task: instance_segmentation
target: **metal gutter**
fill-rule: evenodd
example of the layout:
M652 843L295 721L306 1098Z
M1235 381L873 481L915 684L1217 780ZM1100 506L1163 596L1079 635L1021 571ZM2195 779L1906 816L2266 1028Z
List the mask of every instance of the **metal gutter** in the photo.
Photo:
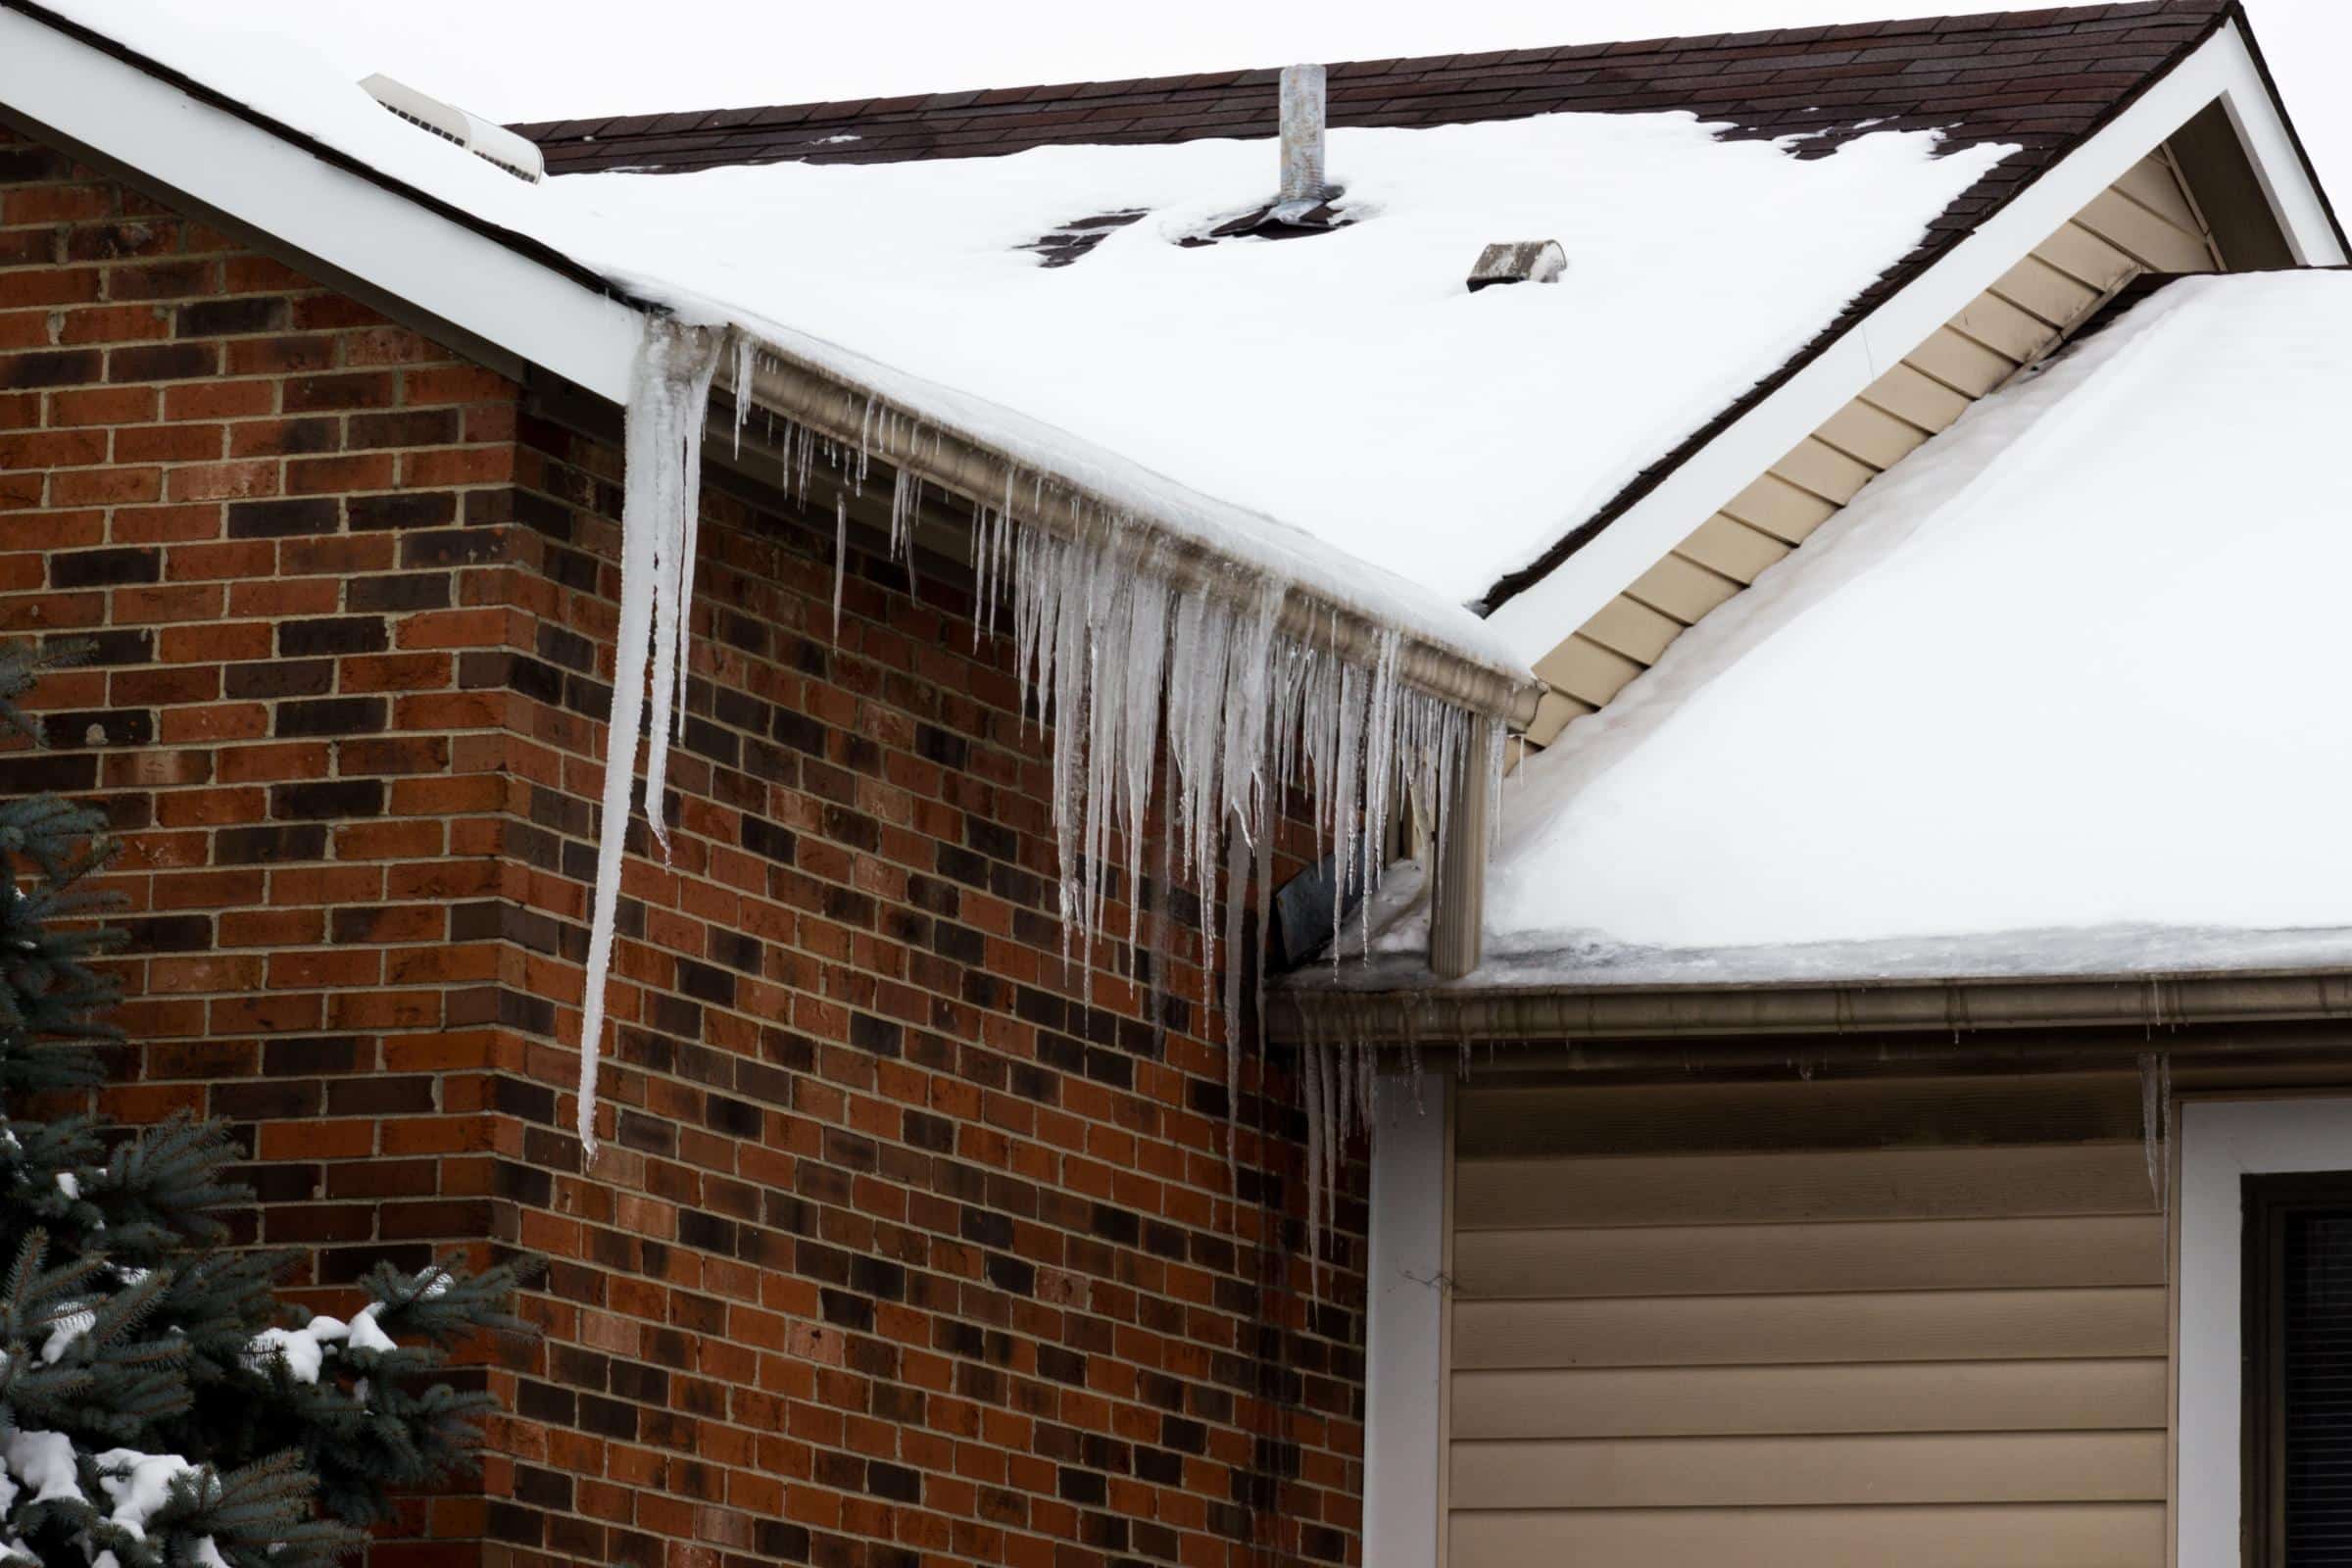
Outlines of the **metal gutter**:
M2352 965L2344 968L2007 979L1957 979L1762 986L1574 987L1356 992L1326 986L1275 988L1265 997L1268 1038L1291 1044L1312 1039L1387 1045L1924 1033L1949 1036L1973 1031L2118 1027L2154 1031L2200 1025L2352 1018Z
M875 458L967 500L994 507L1011 493L1020 521L1068 538L1092 538L1144 562L1181 586L1213 586L1232 577L1237 564L1203 543L1064 477L1028 467L980 440L798 356L762 344L750 388L754 404L856 451L887 420L898 419L920 430L919 439ZM1406 633L1398 660L1399 679L1424 692L1524 730L1544 688L1531 677L1513 675L1425 636ZM1381 624L1371 616L1293 582L1280 612L1279 629L1302 643L1330 648L1344 660L1370 667L1377 662ZM1122 523L1114 532L1104 526L1114 516ZM731 378L722 367L720 385Z

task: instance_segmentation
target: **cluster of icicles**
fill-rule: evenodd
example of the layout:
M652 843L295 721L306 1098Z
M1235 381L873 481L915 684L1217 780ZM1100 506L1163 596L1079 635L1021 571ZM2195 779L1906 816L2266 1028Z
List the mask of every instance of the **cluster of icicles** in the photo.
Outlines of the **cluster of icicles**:
M1146 823L1155 794L1164 811L1152 946L1169 951L1167 890L1179 881L1211 892L1224 874L1223 909L1201 921L1203 988L1225 945L1223 997L1230 1112L1241 1105L1245 905L1254 881L1263 940L1274 830L1287 798L1304 796L1338 889L1362 888L1368 912L1394 817L1409 797L1439 834L1461 780L1494 791L1501 775L1502 729L1398 680L1399 635L1383 632L1369 665L1338 657L1336 637L1305 640L1283 628L1284 584L1229 567L1212 586L1180 568L1189 552L1141 520L1031 473L1008 481L1001 503L971 505L979 636L995 632L998 602L1007 599L1026 702L1040 725L1052 719L1054 801L1065 954L1091 987L1093 949L1109 913L1114 863L1127 887L1126 952L1143 943ZM645 795L650 827L667 853L661 808L669 744L682 732L704 419L718 359L732 348L738 452L760 350L749 336L652 319L627 413L622 602L582 1029L578 1132L592 1158L598 1056L632 781L632 739L648 726ZM909 463L939 431L875 401L856 445L762 416L762 431L782 453L782 486L806 504L811 474L826 468L838 493L834 620L838 632L850 494L860 492L872 462L896 463L890 548L907 560L925 489ZM1339 1043L1310 1046L1301 1062L1309 1135L1309 1237L1318 1236L1348 1137L1371 1124L1371 1054ZM1082 525L1060 534L1014 519L1016 505L1051 497ZM1342 899L1334 898L1333 953L1340 951ZM1155 1017L1165 963L1152 963Z

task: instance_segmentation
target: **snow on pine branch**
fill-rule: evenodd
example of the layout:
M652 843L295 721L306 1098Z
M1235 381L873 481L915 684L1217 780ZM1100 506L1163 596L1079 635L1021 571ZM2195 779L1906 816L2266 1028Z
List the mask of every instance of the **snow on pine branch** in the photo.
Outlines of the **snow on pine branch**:
M1283 576L1237 561L1202 570L1200 551L1145 517L1041 472L1008 465L1003 497L970 504L976 592L975 642L996 630L996 605L1007 598L1026 712L1052 729L1053 807L1064 953L1090 986L1092 942L1105 931L1115 863L1129 892L1128 944L1143 937L1146 829L1155 793L1163 810L1162 887L1172 875L1213 895L1224 872L1222 917L1201 922L1203 986L1225 942L1229 1104L1240 1102L1244 906L1253 875L1259 887L1261 934L1273 838L1285 800L1302 794L1339 887L1378 886L1393 818L1409 796L1421 802L1440 835L1460 787L1499 788L1503 728L1401 679L1402 631L1391 624L1372 634L1368 659L1347 657L1337 612L1320 612L1326 635L1301 634ZM722 331L652 318L628 415L621 616L584 1013L578 1133L593 1156L597 1068L637 737L650 728L644 802L656 838L667 846L661 814L666 740L680 713L703 427ZM855 444L760 414L762 435L781 456L780 485L804 504L820 472L837 489L836 627L849 496L862 493L877 461L895 466L888 544L906 560L927 488L914 470L945 431L871 398ZM1317 1195L1336 1178L1339 1147L1369 1111L1361 1102L1370 1075L1316 1054L1305 1066ZM760 349L740 331L733 338L738 451ZM1051 510L1068 522L1055 531L1025 520ZM1169 946L1164 907L1153 916L1155 946ZM1335 901L1333 951L1337 958L1344 901Z

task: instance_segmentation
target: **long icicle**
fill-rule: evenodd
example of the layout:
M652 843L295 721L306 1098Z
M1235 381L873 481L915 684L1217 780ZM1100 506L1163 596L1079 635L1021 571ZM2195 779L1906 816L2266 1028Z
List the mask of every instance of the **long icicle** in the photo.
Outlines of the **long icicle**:
M698 529L704 417L721 342L721 333L656 318L647 338L649 360L657 362L658 396L665 405L660 448L652 459L661 515L653 527L655 544L653 707L647 750L645 802L649 824L666 861L671 850L664 810L667 758L674 735L682 738L685 705L683 695ZM629 526L624 495L624 531Z
M625 423L621 598L581 1030L577 1129L587 1160L596 1156L595 1116L606 996L639 744L646 720L648 649L656 637L656 606L665 576L662 562L681 550L699 501L699 464L689 460L690 449L699 449L717 340L713 333L650 317L637 361ZM662 743L675 692L658 671L653 695L653 740ZM661 833L661 796L649 761L647 813ZM666 662L667 680L675 682L675 657ZM657 651L675 655L674 642Z

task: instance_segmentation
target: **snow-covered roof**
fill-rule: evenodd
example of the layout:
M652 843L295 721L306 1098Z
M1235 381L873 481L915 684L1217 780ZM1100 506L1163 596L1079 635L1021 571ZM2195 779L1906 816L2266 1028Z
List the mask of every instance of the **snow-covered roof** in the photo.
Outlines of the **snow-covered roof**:
M2340 585L2352 575L2352 471L2341 447L2352 366L2352 271L2308 271L2187 279L2165 288L2036 375L1991 397L1878 482L1797 552L1676 643L1660 662L1506 785L1504 845L1489 885L1489 964L1473 984L1643 984L2262 968L2352 961L2352 842L2340 829L2352 743L2341 695L2352 645ZM1401 924L1385 945L1412 947Z
M1356 224L1307 241L1178 244L1267 197L1275 169L1268 140L1046 147L1009 157L853 167L775 165L657 177L609 173L526 184L391 116L293 41L238 34L219 22L95 0L57 0L56 9L384 173L693 317L748 323L792 351L1078 477L1123 474L1125 493L1183 494L1208 534L1332 566L1351 599L1474 648L1489 640L1457 608L1529 562L1814 337L2011 149L1978 142L1938 159L1936 131L1888 129L1843 139L1829 157L1799 158L1796 144L1721 140L1690 114L1555 115L1457 126L1336 129L1328 162ZM1468 294L1461 282L1483 244L1555 237L1570 257L1563 283ZM1072 221L1145 209L1072 267L1048 268L1025 246Z
M1932 131L1868 134L1816 161L1767 142L1722 142L1690 115L1555 115L1487 124L1334 131L1328 162L1356 224L1308 239L1184 245L1269 196L1275 154L1268 141L1200 141L1175 146L1044 148L1001 159L838 167L784 164L675 175L599 174L553 181L546 194L585 230L629 234L636 272L1000 405L1218 498L1268 515L1460 604L1547 548L1641 470L1807 343L2006 150L1979 145L1938 160ZM1463 280L1486 242L1556 238L1570 260L1559 284L1467 293ZM1144 209L1073 265L1050 269L1024 247L1073 221Z

